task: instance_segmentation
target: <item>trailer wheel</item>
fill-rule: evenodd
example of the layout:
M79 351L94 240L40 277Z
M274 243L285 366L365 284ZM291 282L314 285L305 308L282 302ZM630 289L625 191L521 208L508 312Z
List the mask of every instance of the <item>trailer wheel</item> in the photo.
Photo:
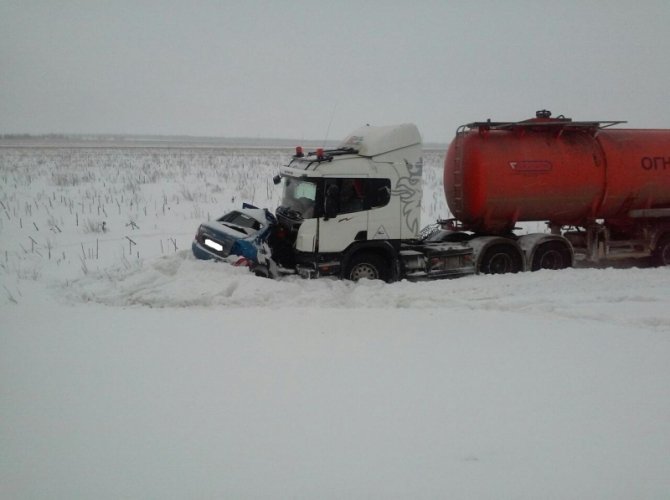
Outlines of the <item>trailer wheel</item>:
M522 270L522 263L520 255L516 252L514 248L508 245L501 245L499 244L487 249L480 261L479 269L481 273L488 274L493 274L516 273Z
M537 248L533 256L531 267L531 271L536 271L542 269L547 269L556 270L568 268L572 265L572 259L570 250L564 244L557 241L552 241L541 245Z
M656 266L670 266L670 234L666 234L659 240L653 253L653 261Z
M344 277L352 281L357 281L364 278L372 280L379 279L384 281L388 281L388 267L382 257L373 253L364 252L353 256L348 266Z

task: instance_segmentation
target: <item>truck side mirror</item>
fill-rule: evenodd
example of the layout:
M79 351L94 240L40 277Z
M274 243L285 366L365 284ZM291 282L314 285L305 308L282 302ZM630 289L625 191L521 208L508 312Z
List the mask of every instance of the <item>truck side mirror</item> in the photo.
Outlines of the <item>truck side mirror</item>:
M338 213L339 191L338 185L331 184L327 187L326 191L324 203L324 215L326 220L330 218L336 217Z

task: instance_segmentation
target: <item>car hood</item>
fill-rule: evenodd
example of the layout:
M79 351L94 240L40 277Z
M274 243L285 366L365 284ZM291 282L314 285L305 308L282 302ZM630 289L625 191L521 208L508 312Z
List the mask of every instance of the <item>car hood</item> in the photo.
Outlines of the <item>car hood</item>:
M209 221L201 224L202 227L208 230L208 232L230 239L245 239L254 237L257 233L257 231L248 228L244 228L237 226L217 221Z

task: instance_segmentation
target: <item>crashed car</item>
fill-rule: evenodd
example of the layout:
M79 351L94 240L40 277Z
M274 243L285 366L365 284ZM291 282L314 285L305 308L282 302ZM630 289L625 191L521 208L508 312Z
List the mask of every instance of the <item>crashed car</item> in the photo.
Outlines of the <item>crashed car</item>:
M242 209L237 209L227 213L215 221L204 222L199 227L192 245L192 252L196 258L205 260L214 259L231 261L236 261L240 259L245 259L251 263L257 263L258 242L264 240L271 229L277 223L274 215L266 209L261 209L245 203Z

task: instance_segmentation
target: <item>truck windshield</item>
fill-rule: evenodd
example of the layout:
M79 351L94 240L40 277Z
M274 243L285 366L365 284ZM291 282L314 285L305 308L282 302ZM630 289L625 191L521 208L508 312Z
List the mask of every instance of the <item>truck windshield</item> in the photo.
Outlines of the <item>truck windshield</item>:
M315 183L307 180L289 177L284 176L283 179L283 195L281 205L284 208L298 212L304 219L313 218L317 188Z

